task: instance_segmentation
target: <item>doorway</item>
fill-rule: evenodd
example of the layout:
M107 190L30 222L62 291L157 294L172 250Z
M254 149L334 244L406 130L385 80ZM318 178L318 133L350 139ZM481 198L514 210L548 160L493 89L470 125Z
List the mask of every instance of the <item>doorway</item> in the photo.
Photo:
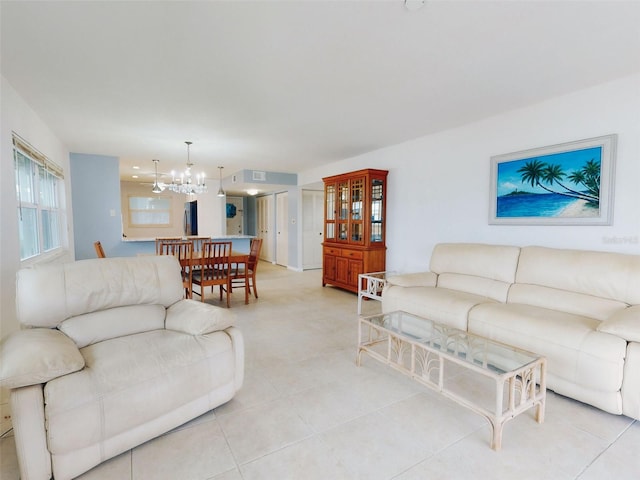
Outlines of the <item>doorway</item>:
M288 236L289 238L288 220L289 216L288 211L288 192L285 192L276 194L276 264L284 266L288 266Z
M240 235L244 234L244 199L241 197L226 197L226 233L229 235Z
M257 236L263 240L260 258L263 260L271 262L273 261L272 247L272 240L271 242L273 227L272 223L274 216L274 203L272 194L256 198L257 214Z
M322 268L322 251L324 220L324 192L313 190L302 190L302 234L303 270L310 269L317 269Z

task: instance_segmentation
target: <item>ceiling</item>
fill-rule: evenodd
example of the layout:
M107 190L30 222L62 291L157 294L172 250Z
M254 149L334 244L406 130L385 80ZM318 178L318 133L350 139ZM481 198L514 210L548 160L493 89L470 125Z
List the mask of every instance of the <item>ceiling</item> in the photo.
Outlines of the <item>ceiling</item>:
M119 156L123 180L140 171L149 178L156 157L162 174L185 167L187 140L192 141L191 160L210 177L218 179L218 166L224 166L225 176L244 169L294 173L470 122L640 71L640 1L622 2L548 1L429 1L417 11L406 9L402 0L374 1L139 1L1 2L1 73L72 152Z

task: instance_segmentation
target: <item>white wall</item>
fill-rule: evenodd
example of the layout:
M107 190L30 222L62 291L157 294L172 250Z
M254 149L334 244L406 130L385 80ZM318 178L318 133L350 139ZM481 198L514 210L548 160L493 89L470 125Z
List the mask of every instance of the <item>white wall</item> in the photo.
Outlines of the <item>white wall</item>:
M65 203L68 229L63 239L65 250L62 257L55 260L69 260L73 254L73 233L71 201L69 151L29 106L23 100L5 78L1 76L1 146L0 157L1 161L0 194L0 217L2 232L0 239L1 298L0 337L3 338L11 332L18 329L18 324L15 318L15 275L20 266L20 252L17 215L17 206L12 145L12 132L17 133L34 147L61 166L65 172Z
M210 188L206 193L193 196L198 202L198 235L202 236L219 237L227 234L226 229L226 197L218 197L216 188Z
M0 77L1 104L0 109L0 136L1 140L0 161L0 223L1 227L0 244L0 339L19 329L15 309L15 278L17 270L21 267L17 214L17 207L12 142L12 132L17 133L42 153L63 167L65 174L65 200L68 229L63 237L64 251L61 255L46 260L51 261L63 261L73 259L73 232L69 175L70 170L68 150L17 93L4 77ZM6 390L0 390L0 411L4 411L8 396ZM0 418L0 432L5 430L4 413Z
M387 200L387 269L407 272L427 269L432 247L439 242L478 242L523 245L537 244L555 247L613 251L640 254L640 75L633 75L616 81L556 98L522 109L491 117L469 125L435 134L301 173L299 179L301 185L313 183L325 176L370 167L390 170ZM490 156L583 139L613 133L619 134L615 177L613 222L611 226L508 226L488 225L490 169Z

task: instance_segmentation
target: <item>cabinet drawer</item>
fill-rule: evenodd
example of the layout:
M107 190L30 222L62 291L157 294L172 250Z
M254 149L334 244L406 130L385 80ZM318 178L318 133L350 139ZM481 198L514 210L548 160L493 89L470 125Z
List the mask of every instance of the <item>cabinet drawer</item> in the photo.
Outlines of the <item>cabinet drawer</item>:
M340 248L330 247L325 247L324 252L325 255L332 255L339 256L342 254L342 250Z
M358 259L360 260L364 258L364 253L361 251L346 250L342 250L342 257L353 259Z

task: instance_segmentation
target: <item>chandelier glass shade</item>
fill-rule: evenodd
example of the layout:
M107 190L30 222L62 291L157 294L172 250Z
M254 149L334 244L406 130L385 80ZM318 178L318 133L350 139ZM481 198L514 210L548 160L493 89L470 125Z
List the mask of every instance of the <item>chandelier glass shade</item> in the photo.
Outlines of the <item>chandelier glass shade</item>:
M219 189L217 195L219 197L223 197L226 195L224 190L222 186L222 169L225 167L221 166L218 166L219 172Z
M190 160L190 145L193 143L189 141L185 141L187 148L187 161L185 171L178 176L176 175L175 171L171 171L172 181L167 187L170 191L177 193L190 195L193 194L201 194L207 192L207 187L205 183L205 175L204 173L193 176L192 171L193 164Z
M152 161L154 162L155 166L155 179L152 190L153 193L161 193L164 189L159 186L158 179L158 164L159 160L157 159L153 159Z

